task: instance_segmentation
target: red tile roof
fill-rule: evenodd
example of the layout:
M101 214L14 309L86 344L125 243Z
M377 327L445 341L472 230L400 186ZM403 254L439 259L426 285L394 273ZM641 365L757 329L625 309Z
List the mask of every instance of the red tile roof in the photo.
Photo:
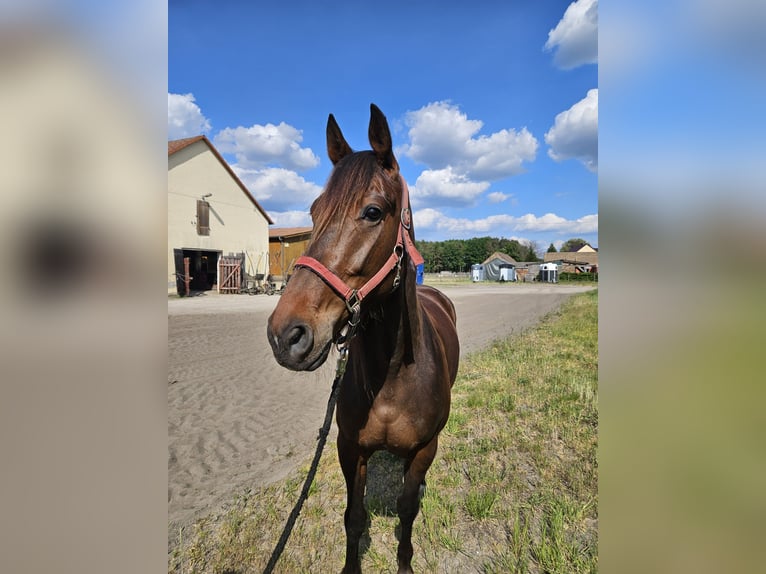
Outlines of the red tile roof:
M200 135L194 137L181 139L177 140L168 141L168 156L169 156L177 152L191 144L201 140L206 139L204 135Z

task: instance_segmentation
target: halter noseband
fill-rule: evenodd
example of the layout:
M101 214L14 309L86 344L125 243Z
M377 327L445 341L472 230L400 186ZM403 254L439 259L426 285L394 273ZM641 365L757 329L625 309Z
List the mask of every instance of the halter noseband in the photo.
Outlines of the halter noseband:
M309 256L300 256L294 264L295 268L304 267L309 269L315 273L344 301L351 316L348 323L349 328L339 339L337 343L341 343L352 337L359 322L361 302L368 294L381 284L392 271L396 269L396 276L394 280L394 290L398 287L400 280L401 261L405 250L416 266L422 264L424 260L416 248L409 234L411 227L411 211L409 205L409 198L408 187L404 178L400 175L402 186L402 205L396 243L390 256L377 273L372 277L359 289L352 288L319 261Z

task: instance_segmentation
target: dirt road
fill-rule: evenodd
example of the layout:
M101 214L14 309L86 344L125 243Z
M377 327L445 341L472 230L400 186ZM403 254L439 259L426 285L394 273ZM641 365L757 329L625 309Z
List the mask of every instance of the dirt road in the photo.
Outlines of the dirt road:
M279 296L211 295L168 300L168 471L169 537L177 536L180 527L191 523L198 516L208 514L246 489L261 487L284 477L311 457L316 444L315 439L324 414L334 368L332 356L323 367L311 373L295 373L277 366L266 339L266 321L278 300ZM573 294L590 288L539 284L473 284L464 286L440 288L453 300L457 310L461 355L480 349L496 339L505 337L531 326Z

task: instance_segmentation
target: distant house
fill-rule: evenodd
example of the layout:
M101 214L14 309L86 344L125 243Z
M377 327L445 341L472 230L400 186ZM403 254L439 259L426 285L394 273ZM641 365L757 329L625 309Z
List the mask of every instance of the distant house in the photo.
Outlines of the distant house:
M208 290L216 287L227 292L238 292L248 274L254 274L256 261L263 261L264 273L268 273L269 249L269 225L274 223L205 135L168 142L168 292L185 293L183 278L188 265L191 290Z
M572 252L553 252L545 253L544 258L544 263L555 263L559 264L561 272L580 273L598 272L598 250L585 243L579 250Z
M484 271L484 279L490 281L499 281L501 278L501 270L512 266L515 270L517 263L511 256L501 252L495 252L482 263Z
M269 259L270 273L279 278L283 278L291 272L294 261L305 252L312 235L313 227L295 227L291 228L271 228L269 231Z

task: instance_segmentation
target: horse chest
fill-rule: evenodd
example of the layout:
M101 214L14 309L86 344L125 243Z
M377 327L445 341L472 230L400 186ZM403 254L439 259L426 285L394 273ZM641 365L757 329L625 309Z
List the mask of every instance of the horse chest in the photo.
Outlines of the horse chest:
M409 452L431 439L436 430L433 424L433 418L430 412L426 412L421 408L403 408L400 403L390 400L386 396L379 395L373 404L366 420L359 430L357 441L359 445L366 449L374 450L384 448L394 452Z

